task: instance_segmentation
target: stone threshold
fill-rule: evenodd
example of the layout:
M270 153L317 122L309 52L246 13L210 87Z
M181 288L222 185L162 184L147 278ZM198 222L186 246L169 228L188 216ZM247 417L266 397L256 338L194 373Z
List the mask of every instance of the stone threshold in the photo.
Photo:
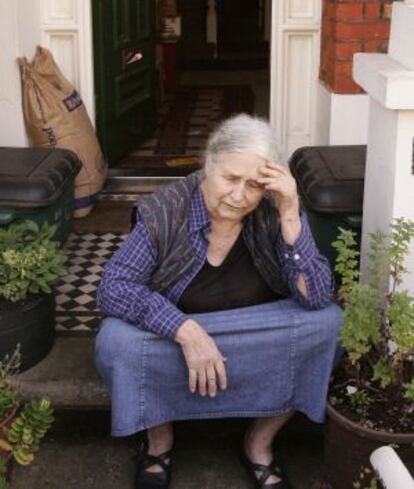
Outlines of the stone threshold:
M18 388L23 400L28 400L37 397L45 396L51 399L56 410L65 409L110 409L110 398L94 364L94 338L89 336L75 337L60 336L56 338L54 346L48 356L32 368L18 375L14 380L14 385Z

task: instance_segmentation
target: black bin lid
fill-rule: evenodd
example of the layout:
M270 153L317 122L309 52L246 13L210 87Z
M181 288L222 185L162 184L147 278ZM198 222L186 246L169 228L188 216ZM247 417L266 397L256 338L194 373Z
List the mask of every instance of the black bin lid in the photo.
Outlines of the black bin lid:
M330 214L335 213L362 214L366 155L367 145L337 145L335 146L323 146L303 147L296 150L289 160L289 166L296 179L299 193L306 209L311 211Z
M67 149L31 148L20 148L0 147L0 208L24 208L46 206L50 205L57 200L66 189L68 185L73 184L74 179L81 169L81 163L75 153Z

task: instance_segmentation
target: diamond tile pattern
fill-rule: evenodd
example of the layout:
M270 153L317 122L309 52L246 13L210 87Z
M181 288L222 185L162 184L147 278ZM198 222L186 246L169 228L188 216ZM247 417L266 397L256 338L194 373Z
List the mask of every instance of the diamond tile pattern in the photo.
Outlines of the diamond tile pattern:
M99 234L85 234L71 233L65 247L67 255L66 273L59 282L56 288L56 330L61 334L95 334L102 316L96 305L95 297L98 284L99 284L104 264L119 247L126 238L126 234L119 235L111 233Z

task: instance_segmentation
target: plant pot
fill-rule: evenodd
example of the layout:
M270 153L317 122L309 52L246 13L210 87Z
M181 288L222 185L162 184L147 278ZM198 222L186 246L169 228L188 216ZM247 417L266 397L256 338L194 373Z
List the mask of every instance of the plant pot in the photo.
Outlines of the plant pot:
M358 480L361 469L366 468L372 469L369 459L370 454L378 447L385 445L393 444L393 446L411 474L414 474L414 433L397 434L365 428L343 416L328 403L327 412L328 417L325 429L324 449L328 480L334 489L349 489L353 487L353 483Z
M20 343L22 356L21 371L26 370L34 365L44 358L49 352L53 346L55 333L55 298L53 294L41 294L28 298L27 300L14 303L4 300L0 300L0 358L12 353L18 343Z
M6 432L5 430L9 428L13 422L15 418L17 413L17 408L10 413L6 417L0 424L0 439L7 439ZM9 456L10 452L5 451L0 448L0 458L4 459L9 458L6 466L6 470L5 477L6 481L10 481L12 469L12 460Z

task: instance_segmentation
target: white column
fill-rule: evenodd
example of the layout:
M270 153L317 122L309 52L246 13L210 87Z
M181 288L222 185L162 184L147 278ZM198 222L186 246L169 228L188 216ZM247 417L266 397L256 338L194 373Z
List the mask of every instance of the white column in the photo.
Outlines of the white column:
M377 229L388 230L392 218L404 217L414 220L414 176L413 172L414 144L414 4L394 2L389 54L356 54L354 58L354 80L365 89L370 98L370 105L367 160L365 182L363 217L362 257L361 268L364 278L366 274L369 234ZM403 287L414 293L414 245L407 261L407 268L411 273L407 275Z

